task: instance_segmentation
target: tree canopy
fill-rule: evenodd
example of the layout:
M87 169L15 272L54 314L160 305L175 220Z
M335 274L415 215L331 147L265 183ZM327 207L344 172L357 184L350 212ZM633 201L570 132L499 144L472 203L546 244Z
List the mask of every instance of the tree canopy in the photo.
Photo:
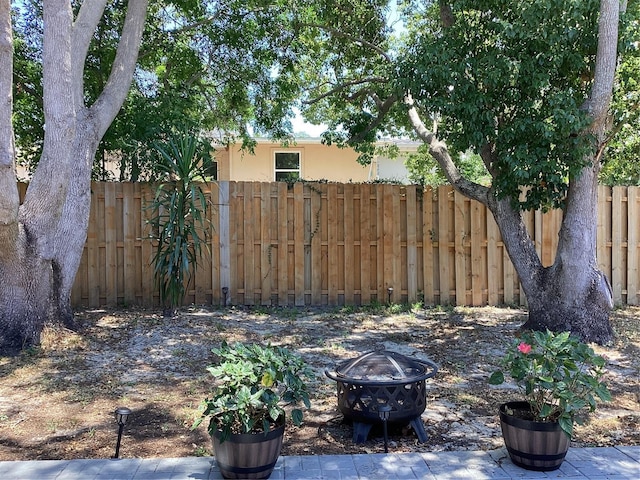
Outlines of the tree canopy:
M239 138L250 144L252 133L268 134L276 138L291 138L292 107L300 104L306 119L330 125L324 141L356 147L367 162L373 153L372 142L383 136L414 135L406 116L405 93L410 92L415 105L429 121L437 122L439 133L454 155L494 145L493 186L498 194L518 198L523 190L522 208L558 207L566 193L568 177L581 169L584 150L590 147L579 134L588 121L580 107L589 88L596 46L598 2L549 0L541 2L457 1L443 8L446 2L394 2L393 7L385 0L310 2L283 0L277 2L225 0L215 1L186 0L154 3L150 8L134 82L121 111L99 146L94 174L104 179L101 161L114 155L122 160L120 179L148 178L154 171L150 145L171 130L199 128L219 142ZM616 128L604 157L603 181L607 183L640 183L639 163L627 161L638 156L638 2L631 2L625 14L620 43L622 58L614 104ZM32 166L38 160L42 145L41 40L40 1L26 0L16 17L16 105L22 114L15 120L19 159ZM94 36L85 67L85 94L92 100L102 90L114 58L124 14L123 1L110 3ZM397 9L402 22L396 30L389 20L390 8Z
M152 179L155 174L152 144L174 131L190 131L196 127L213 141L240 140L250 145L253 133L267 132L278 139L291 137L292 107L300 91L294 63L303 47L290 20L286 2L222 0L218 1L180 0L154 3L150 6L133 83L122 109L99 144L94 172L95 178L104 178L103 160L114 156L122 160L120 180ZM23 7L14 11L16 39L15 103L22 115L16 117L15 126L19 161L33 168L41 155L43 138L42 89L42 26L40 1L25 0ZM88 102L94 101L103 89L113 63L126 10L124 0L108 3L87 55L84 74L85 92ZM83 2L75 1L76 12Z

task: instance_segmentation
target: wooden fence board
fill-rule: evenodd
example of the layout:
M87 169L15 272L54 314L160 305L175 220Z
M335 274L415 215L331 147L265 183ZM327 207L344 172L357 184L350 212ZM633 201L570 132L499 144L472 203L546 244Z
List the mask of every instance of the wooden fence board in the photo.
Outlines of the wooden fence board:
M236 182L229 182L229 211L230 223L229 227L230 231L229 238L229 269L232 273L230 277L228 303L236 304L240 302L239 285L243 284L244 278L243 271L242 250L239 245L241 240L243 220L242 214L243 184Z
M104 216L105 232L104 241L105 263L105 300L107 305L113 305L117 304L118 298L118 285L117 278L118 274L117 255L117 240L116 217L116 183L109 183L105 185L104 194Z
M355 273L357 266L355 262L355 249L354 232L355 228L354 215L354 184L346 184L344 187L344 251L343 255L344 261L344 305L355 305Z
M391 254L393 259L391 273L391 282L399 290L396 292L394 291L395 298L394 302L399 303L406 302L406 296L403 297L403 281L401 277L402 268L401 263L406 264L406 255L401 255L403 242L406 248L406 236L402 232L406 232L406 219L401 213L401 195L399 194L400 186L392 186L390 191L391 195L391 205L392 219L396 219L396 221L392 221L391 232L393 238ZM403 228L400 227L404 224Z
M360 254L359 258L361 267L360 271L361 279L361 285L360 304L370 304L372 298L371 294L372 290L371 279L371 259L372 261L370 240L371 230L370 219L371 189L370 185L365 184L360 187L360 214L359 218Z
M627 263L627 299L626 303L630 305L636 305L640 304L638 271L640 239L640 223L638 220L640 216L639 200L640 188L633 186L627 188L628 208L628 214Z
M271 185L263 182L260 186L260 281L260 295L261 305L267 306L271 305L272 256L271 227L272 223L271 220L272 216L271 205Z
M449 280L451 276L449 261L449 239L450 233L453 229L449 221L449 197L453 191L449 186L443 189L439 189L438 210L438 253L440 282L439 287L439 303L443 305L451 305Z
M321 225L322 191L314 186L310 191L311 217L310 236L311 258L311 305L321 305L322 301L322 238Z
M253 182L248 182L244 184L243 201L243 242L239 244L243 249L244 288L242 290L244 294L244 300L242 303L246 305L254 305L255 301L254 297L255 283L254 244L254 231L255 221L258 217L255 214L253 208Z
M422 223L423 237L422 241L423 249L423 278L424 302L429 305L435 305L435 298L434 279L435 273L433 253L434 236L433 211L434 197L435 191L431 188L427 188L424 192L422 197L423 207Z
M286 183L280 182L277 185L277 202L278 206L277 213L278 242L276 247L277 255L277 279L278 305L285 306L288 304L288 284L289 280L288 275L288 213L287 208L288 204L287 197L288 192Z
M605 186L598 186L598 196L599 200L598 205L597 234L597 242L596 247L598 263L599 267L610 280L611 278L611 263L610 258L611 236L611 203L610 188Z
M304 247L305 243L305 230L304 207L304 185L300 182L296 182L293 189L294 209L294 226L295 230L294 241L295 263L295 299L294 304L297 306L303 306L305 302L304 263L305 259Z
M455 274L454 279L456 300L455 301L456 305L462 306L467 304L466 293L466 277L467 279L466 265L465 242L467 238L465 211L466 197L457 192L454 192L454 227L455 231L454 236L455 240L454 247L454 258Z
M416 200L416 186L408 186L406 189L406 202L407 243L406 264L407 288L407 302L412 305L417 301L418 295L418 250L417 229L418 211L417 213L418 204Z
M92 201L90 209L90 217L93 221L89 222L87 241L85 248L87 259L87 263L88 273L87 277L88 287L88 305L95 306L101 305L100 292L100 287L102 283L100 275L103 270L99 264L99 236L102 230L99 220L102 216L100 210L100 201L99 203L100 194L104 189L104 183L97 184L95 182L92 186ZM75 284L79 284L77 278Z
M217 205L212 210L211 222L214 233L213 238L211 264L213 268L212 273L212 278L213 300L214 304L223 304L229 299L229 291L226 296L222 293L222 288L230 289L231 283L230 221L230 182L217 182L215 185L217 189Z
M611 274L610 281L613 292L613 299L615 304L621 304L623 295L623 261L622 257L623 241L623 191L620 187L612 190L611 219Z
M487 223L487 257L488 273L487 278L488 300L489 305L498 305L505 298L500 299L499 291L500 289L500 271L501 273L500 263L501 257L498 245L498 240L500 237L499 229L492 215L487 215L486 219Z
M140 221L136 218L140 211L140 207L136 208L135 184L126 181L122 186L123 232L123 269L122 274L123 290L123 299L126 304L132 304L136 302L136 272L140 270L136 270L136 226Z
M148 307L155 305L156 301L154 297L156 290L155 286L153 260L154 244L150 237L151 233L150 226L147 222L150 216L150 212L148 206L153 197L153 193L152 186L148 184L141 184L140 192L141 196L141 211L140 221L141 243L141 277L143 280L141 291L142 291L142 305ZM90 303L91 307L95 305Z
M337 184L329 184L327 188L327 196L328 224L327 228L328 232L327 250L328 264L328 305L338 305L338 287L339 283L338 270L338 227L336 221L331 221L338 217L338 205Z
M486 249L486 242L484 237L483 224L483 210L479 202L471 202L470 222L471 220L470 241L471 263L471 301L473 305L484 305L484 286L483 281L485 274L483 253Z

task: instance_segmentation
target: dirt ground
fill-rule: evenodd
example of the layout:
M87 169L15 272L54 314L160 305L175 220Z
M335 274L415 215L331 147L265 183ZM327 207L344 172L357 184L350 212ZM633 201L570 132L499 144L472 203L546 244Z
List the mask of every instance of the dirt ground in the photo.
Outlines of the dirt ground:
M117 406L128 406L133 412L125 430L120 453L122 457L174 457L211 455L211 443L204 426L190 430L201 400L211 388L211 378L204 368L213 361L210 349L224 340L269 342L288 346L302 355L314 368L316 376L311 385L312 405L301 428L288 425L283 455L382 452L381 432L374 430L365 444L353 444L351 426L343 422L336 405L336 385L323 374L342 359L355 357L378 346L438 363L440 370L434 378L427 380L427 407L422 417L429 439L420 444L413 431L395 427L390 433L390 452L491 449L503 446L497 414L498 404L517 395L512 386L492 387L486 381L526 314L518 309L475 308L441 308L413 310L397 305L357 310L353 308L329 309L221 309L193 308L181 310L176 318L163 318L159 312L129 309L80 311L77 315L81 328L78 332L48 329L41 346L14 357L0 357L0 460L106 458L114 454L117 432L113 412ZM573 446L640 445L640 308L627 308L613 312L612 322L617 333L615 344L595 349L608 358L607 381L614 399L601 407L575 434Z

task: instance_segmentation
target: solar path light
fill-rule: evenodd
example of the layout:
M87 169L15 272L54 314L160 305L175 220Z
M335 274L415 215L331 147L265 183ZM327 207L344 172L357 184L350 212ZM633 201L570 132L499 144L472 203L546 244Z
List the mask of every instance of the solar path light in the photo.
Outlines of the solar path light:
M112 458L119 458L119 453L122 435L124 427L127 422L130 415L132 413L130 409L124 407L120 407L115 410L115 418L118 425L119 426L115 454Z
M388 454L388 429L387 425L392 407L387 404L382 404L384 405L379 406L378 411L380 418L383 423L384 447L384 452Z

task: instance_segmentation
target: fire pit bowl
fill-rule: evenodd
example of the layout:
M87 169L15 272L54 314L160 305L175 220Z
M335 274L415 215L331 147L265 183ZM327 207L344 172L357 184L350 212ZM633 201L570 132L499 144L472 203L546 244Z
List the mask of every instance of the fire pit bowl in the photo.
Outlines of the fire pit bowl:
M337 383L338 408L347 420L353 421L354 434L352 439L356 443L364 443L373 424L381 422L383 416L387 419L387 411L381 415L380 406L390 407L387 421L391 423L410 423L417 435L420 442L426 442L427 436L420 418L426 407L426 393L425 380L437 374L438 368L434 362L410 358L395 352L384 350L374 350L366 353L357 358L340 362L333 371L325 370L325 375Z

